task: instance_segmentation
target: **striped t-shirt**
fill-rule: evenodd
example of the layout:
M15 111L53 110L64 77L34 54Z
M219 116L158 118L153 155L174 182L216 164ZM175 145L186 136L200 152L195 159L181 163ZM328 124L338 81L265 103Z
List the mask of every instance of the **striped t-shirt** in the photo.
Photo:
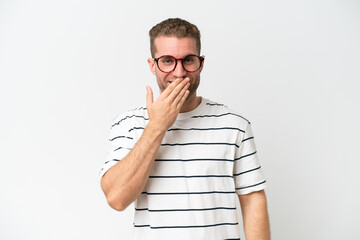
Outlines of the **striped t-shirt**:
M173 126L169 128L164 137L156 157L148 180L140 196L135 200L134 231L134 239L147 239L162 240L179 239L186 240L194 239L219 240L240 238L240 228L237 215L236 204L239 195L261 190L265 188L265 181L258 158L251 126L249 121L224 105L202 98L201 104L192 111L179 114ZM104 176L105 172L128 154L140 138L149 120L146 108L141 107L122 114L115 118L112 126L109 140L112 146L100 175Z

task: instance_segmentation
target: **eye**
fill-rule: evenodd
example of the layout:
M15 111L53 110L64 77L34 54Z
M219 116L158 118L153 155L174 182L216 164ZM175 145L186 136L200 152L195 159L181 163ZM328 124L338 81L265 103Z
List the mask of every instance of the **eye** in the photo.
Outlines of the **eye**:
M162 64L170 65L174 63L175 59L174 61L174 58L170 57L165 56L167 57L162 57L160 60Z
M195 61L195 57L193 56L188 56L184 58L183 62L188 65L191 64L193 64Z

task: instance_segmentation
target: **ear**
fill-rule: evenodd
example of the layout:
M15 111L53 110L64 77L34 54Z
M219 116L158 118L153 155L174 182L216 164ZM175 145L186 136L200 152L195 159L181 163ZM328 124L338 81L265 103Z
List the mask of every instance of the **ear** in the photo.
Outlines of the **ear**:
M204 59L201 64L201 66L199 70L200 74L202 70L204 65L205 60L205 56L203 55L204 56L200 56L204 58Z
M156 66L154 59L150 58L148 58L148 61L147 59L150 69L150 71L154 74L152 75L156 75L155 72L155 66L156 68L155 64Z

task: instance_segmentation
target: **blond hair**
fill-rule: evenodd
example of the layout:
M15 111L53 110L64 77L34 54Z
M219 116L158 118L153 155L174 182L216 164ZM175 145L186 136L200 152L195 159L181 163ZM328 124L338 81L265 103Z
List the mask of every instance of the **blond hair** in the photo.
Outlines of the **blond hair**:
M164 36L170 36L168 37L174 36L178 38L182 38L187 37L194 38L196 41L196 45L199 55L200 53L201 46L200 37L200 32L197 27L193 24L192 24L185 20L178 18L170 18L168 19L163 21L159 23L150 29L149 33L150 39L150 51L153 58L156 52L156 48L154 44L154 42L157 37Z

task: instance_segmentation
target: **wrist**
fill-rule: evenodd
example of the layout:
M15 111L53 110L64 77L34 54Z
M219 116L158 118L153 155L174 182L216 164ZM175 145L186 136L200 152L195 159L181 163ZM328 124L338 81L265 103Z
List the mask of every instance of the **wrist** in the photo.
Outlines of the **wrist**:
M160 137L162 138L165 134L167 130L162 126L150 120L146 127L144 133L145 131L151 135L149 136Z

